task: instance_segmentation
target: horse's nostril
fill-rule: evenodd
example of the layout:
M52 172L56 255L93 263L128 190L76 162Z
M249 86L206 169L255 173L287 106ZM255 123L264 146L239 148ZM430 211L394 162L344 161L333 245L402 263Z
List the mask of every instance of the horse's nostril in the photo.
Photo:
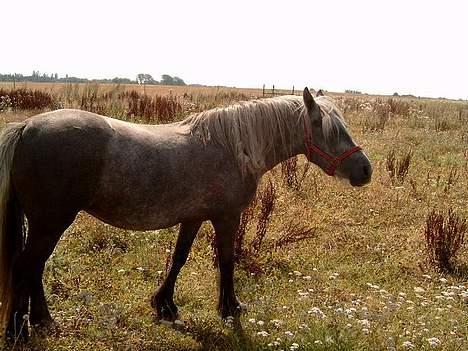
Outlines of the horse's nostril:
M371 169L370 167L366 165L366 166L363 167L363 174L365 177L369 177L371 174Z

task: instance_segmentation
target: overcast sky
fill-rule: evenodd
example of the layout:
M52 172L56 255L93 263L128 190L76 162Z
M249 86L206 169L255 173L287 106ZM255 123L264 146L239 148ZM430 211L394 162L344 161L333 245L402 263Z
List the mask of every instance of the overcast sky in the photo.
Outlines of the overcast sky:
M157 79L164 73L180 76L188 83L245 87L260 87L264 84L286 88L307 86L335 91L350 89L373 93L405 93L435 97L468 98L468 1L464 0L404 0L303 1L207 0L188 1L100 0L59 1L53 0L2 0L0 26L0 73L16 73L31 74L32 70L92 78L128 77L134 79L137 73L150 73Z

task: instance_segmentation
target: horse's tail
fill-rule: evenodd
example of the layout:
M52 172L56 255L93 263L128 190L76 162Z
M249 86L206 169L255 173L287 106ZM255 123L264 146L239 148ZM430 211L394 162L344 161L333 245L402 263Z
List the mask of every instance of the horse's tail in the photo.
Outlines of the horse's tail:
M20 207L11 183L11 174L13 159L16 147L21 137L25 123L12 123L3 128L0 134L0 256L0 335L4 335L11 309L13 295L12 282L12 267L14 259L22 249L24 241L23 222L23 212Z

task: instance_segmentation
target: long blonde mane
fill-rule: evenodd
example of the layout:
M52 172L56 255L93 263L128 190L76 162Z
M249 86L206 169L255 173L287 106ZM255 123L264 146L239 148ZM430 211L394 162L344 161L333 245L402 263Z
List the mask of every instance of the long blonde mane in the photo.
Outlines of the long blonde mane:
M288 148L292 146L286 142L290 136L304 138L304 127L311 128L311 122L306 112L302 97L294 96L283 96L272 98L242 102L223 108L217 108L192 115L180 123L185 128L187 132L198 137L205 143L213 141L221 145L233 155L237 162L242 174L260 174L266 171L266 155L275 152L275 144L280 140L282 148ZM344 124L341 114L336 107L331 98L323 96L315 99L322 112L322 120L323 132L326 139L331 139L339 131L339 124Z

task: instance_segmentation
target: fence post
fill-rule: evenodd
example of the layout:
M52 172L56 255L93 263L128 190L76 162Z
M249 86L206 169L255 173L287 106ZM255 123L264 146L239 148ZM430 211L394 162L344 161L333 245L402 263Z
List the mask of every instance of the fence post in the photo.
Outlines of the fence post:
M295 95L295 88L293 84L292 91L292 95Z
M264 98L265 96L265 84L263 84L262 95Z
M275 87L273 84L272 89L272 95L274 98L275 94Z

